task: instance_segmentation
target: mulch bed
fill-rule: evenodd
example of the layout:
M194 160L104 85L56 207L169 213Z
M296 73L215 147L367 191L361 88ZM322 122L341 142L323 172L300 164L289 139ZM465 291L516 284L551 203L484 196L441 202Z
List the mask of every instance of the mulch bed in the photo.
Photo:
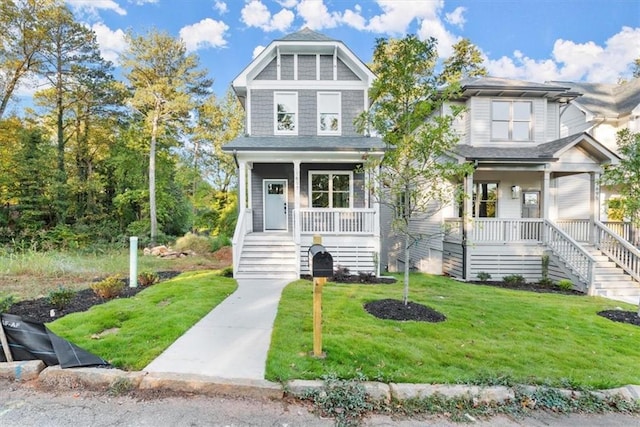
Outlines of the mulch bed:
M370 302L364 305L365 310L377 318L402 321L418 321L436 323L446 320L446 316L427 306L409 301L406 306L402 300L390 299L383 299Z
M598 315L606 318L613 321L623 323L631 324L636 326L640 326L640 317L637 312L633 311L615 310L605 310L597 313Z
M61 310L55 309L49 302L47 297L30 300L20 301L12 305L7 313L17 315L36 322L47 323L55 320L68 314L85 311L94 306L107 301L97 296L91 289L87 288L76 292L72 300ZM128 278L123 281L127 284L117 298L130 298L146 288L141 286L132 288L128 286ZM178 271L165 271L156 273L161 280L167 280L180 274Z

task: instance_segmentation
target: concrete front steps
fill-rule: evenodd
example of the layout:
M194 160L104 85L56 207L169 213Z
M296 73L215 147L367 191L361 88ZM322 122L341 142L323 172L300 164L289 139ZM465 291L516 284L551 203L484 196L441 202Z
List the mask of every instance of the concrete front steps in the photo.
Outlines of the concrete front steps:
M598 249L590 245L585 245L584 247L596 261L594 281L594 295L616 299L633 300L638 301L640 298L640 284L627 274Z
M289 279L293 280L298 278L296 263L296 247L290 234L284 233L250 233L245 236L243 248L238 268L234 275L235 279Z

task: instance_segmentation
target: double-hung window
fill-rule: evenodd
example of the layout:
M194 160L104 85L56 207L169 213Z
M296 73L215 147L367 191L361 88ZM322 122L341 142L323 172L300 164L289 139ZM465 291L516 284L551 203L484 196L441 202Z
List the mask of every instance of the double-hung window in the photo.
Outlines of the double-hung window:
M501 101L492 101L492 127L491 125L492 140L509 141L531 141L532 125L532 103L529 101Z
M318 135L339 135L341 132L341 94L338 92L317 92L317 99L318 123Z
M352 206L353 194L353 184L352 173L347 171L343 172L334 172L316 171L309 174L311 203L310 204L312 208L349 208Z
M275 119L274 134L281 135L298 135L298 96L296 92L274 92L274 113Z
M473 217L480 218L497 218L498 187L498 182L475 182L473 188Z

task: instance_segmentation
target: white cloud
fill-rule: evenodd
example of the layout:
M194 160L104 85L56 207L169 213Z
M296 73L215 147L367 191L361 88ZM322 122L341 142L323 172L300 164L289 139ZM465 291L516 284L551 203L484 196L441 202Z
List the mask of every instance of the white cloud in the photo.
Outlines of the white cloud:
M278 4L285 8L289 8L289 9L293 8L298 4L298 0L276 0Z
M442 22L436 19L434 20L423 20L417 33L418 37L422 40L426 40L430 37L434 37L437 41L437 51L440 58L448 58L453 52L453 46L459 39L458 37L446 30Z
M120 29L113 31L103 23L96 23L90 28L95 32L98 44L103 58L113 62L114 64L118 62L118 58L121 52L122 52L127 48L127 44L124 31Z
M149 4L154 4L159 2L159 0L129 0L130 2L140 6L148 3Z
M226 32L229 28L229 26L223 22L214 20L210 18L206 18L195 24L183 27L179 32L180 37L184 42L188 51L194 51L200 48L211 47L224 47L227 43L224 37Z
M126 10L121 7L116 1L112 0L67 0L67 2L74 10L91 14L92 15L97 15L97 10L111 10L119 15L123 16L127 14Z
M323 0L301 0L296 7L297 12L300 17L305 20L304 26L316 30L320 30L324 28L333 28L342 22L342 15L338 12L329 12L329 11Z
M252 59L255 59L265 48L265 46L261 45L259 45L255 47L252 54Z
M268 32L271 31L286 31L291 25L295 17L294 13L290 10L284 8L273 16L265 4L258 0L253 0L246 4L241 11L241 21L250 27L256 27Z
M228 8L227 4L223 1L216 0L214 3L214 9L218 11L220 14L224 14L228 12Z
M375 16L369 20L368 29L371 31L385 34L400 35L404 35L407 31L411 23L415 20L421 22L425 20L432 22L440 22L438 15L444 4L443 0L426 1L418 0L397 1L393 0L377 0L378 5L382 9L383 13Z
M445 18L448 23L462 28L466 22L466 18L462 15L466 12L466 8L462 7L457 7L454 11L445 15Z
M640 28L623 27L621 31L608 39L603 47L593 42L579 43L560 39L555 42L552 53L551 58L538 60L528 57L519 51L515 51L512 58L504 56L496 60L488 60L486 63L489 73L496 76L534 81L557 80L565 80L615 83L619 77L629 75L629 64L637 57L640 50Z

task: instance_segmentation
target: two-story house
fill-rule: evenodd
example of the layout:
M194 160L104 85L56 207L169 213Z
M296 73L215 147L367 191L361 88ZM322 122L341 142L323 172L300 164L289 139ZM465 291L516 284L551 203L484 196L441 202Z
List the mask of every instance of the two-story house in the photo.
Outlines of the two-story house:
M385 147L380 139L359 134L354 127L354 119L369 106L368 91L375 76L361 60L341 42L308 29L304 29L272 42L234 79L232 85L246 112L245 135L230 142L223 149L234 156L239 172L239 219L233 240L235 277L297 277L308 272L307 254L315 234L321 235L325 246L333 255L334 263L355 272L379 273L378 255L380 248L379 207L370 195L368 175L363 169L363 161L370 156L382 157Z
M538 281L543 273L543 258L549 258L548 277L554 280L569 278L582 290L595 294L640 295L640 289L631 278L640 279L638 265L640 253L600 220L600 191L599 180L605 165L618 163L619 158L613 150L600 142L583 128L573 133L567 133L562 118L573 101L579 98L580 92L568 85L534 83L489 77L481 77L462 81L462 95L457 102L467 109L456 125L461 141L452 154L461 162L472 162L476 168L462 183L466 196L460 204L452 204L426 221L417 221L412 225L416 234L432 235L444 226L444 238L425 239L417 244L409 261L412 268L437 274L443 273L466 280L477 280L479 273L488 273L495 281L514 274L522 275L529 281ZM565 209L564 194L561 185L567 177L586 177L586 190L580 194L580 204L573 210ZM391 269L400 269L405 260L402 250L395 251L383 239L381 260ZM383 219L382 235L392 240L393 236Z

